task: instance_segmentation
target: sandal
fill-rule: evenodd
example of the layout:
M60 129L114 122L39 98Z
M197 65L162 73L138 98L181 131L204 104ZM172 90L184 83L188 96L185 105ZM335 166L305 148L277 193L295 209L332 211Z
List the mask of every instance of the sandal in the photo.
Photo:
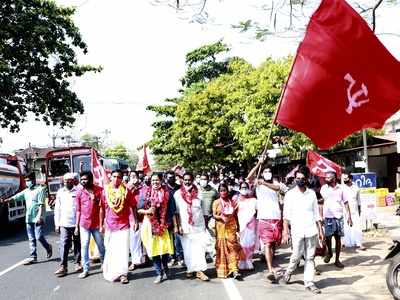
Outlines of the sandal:
M315 294L320 294L321 292L320 288L319 290L315 285L309 285L311 286L307 286L306 289L306 290L310 291Z
M329 263L333 255L326 255L324 259L324 263Z
M125 284L129 283L129 281L126 275L122 275L121 274L120 279L121 284Z

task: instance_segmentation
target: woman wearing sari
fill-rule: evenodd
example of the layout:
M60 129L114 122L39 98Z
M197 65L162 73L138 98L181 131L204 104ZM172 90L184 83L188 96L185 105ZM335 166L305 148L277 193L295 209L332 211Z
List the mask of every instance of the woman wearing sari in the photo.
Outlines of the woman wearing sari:
M237 235L238 231L237 216L237 206L232 199L229 198L228 187L224 182L219 187L220 198L214 201L213 206L213 216L215 220L216 238L216 269L218 278L226 278L231 275L235 279L241 279L241 275L238 271L238 265L240 253L241 250Z
M253 270L254 268L252 260L256 245L256 224L257 224L255 215L256 213L256 198L252 196L249 187L248 183L242 182L240 185L240 194L237 198L238 213L238 219L240 231L240 243L242 250L242 254L240 258L239 267L240 270Z
M154 282L155 284L161 283L164 278L169 280L170 276L168 265L168 257L174 253L172 240L169 234L167 220L167 209L169 197L169 194L166 188L162 187L161 182L161 175L153 174L151 178L151 188L145 193L143 201L141 201L138 213L144 216L141 232L141 239L149 257L151 257L157 276Z

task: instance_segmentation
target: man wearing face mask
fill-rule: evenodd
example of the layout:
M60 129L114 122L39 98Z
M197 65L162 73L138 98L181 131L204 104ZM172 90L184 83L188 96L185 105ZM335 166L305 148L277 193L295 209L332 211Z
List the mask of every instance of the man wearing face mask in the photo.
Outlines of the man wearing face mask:
M45 219L45 208L46 188L40 185L36 184L36 177L34 171L25 177L26 185L26 189L8 199L1 201L3 202L24 201L26 206L26 228L29 241L30 251L30 257L25 260L24 264L27 265L32 264L37 262L37 241L39 241L46 250L47 254L47 259L51 258L52 254L52 247L45 239L42 229Z
M279 203L278 194L280 190L280 186L273 183L272 180L272 175L271 168L267 167L263 172L263 179L258 179L256 183L257 208L258 230L258 235L265 248L265 254L268 270L267 279L273 282L277 281L278 277L273 267L273 258L276 247L280 245L282 236L282 215Z
M193 183L194 178L192 173L185 173L183 177L184 183L174 196L176 205L176 217L174 221L174 231L179 232L182 236L182 243L184 254L184 260L187 267L186 278L193 278L195 272L197 278L203 281L207 281L210 279L203 273L207 268L206 258L205 260L206 244L208 239L203 212L202 203L198 196L199 192L197 188Z
M129 271L133 271L138 265L142 265L145 261L145 255L143 254L142 243L140 235L140 229L143 221L143 217L136 214L136 210L132 210L129 217L130 225L130 247L131 263L128 269ZM126 185L127 189L131 191L135 199L136 204L140 202L140 183L137 171L131 171L129 175L129 180ZM134 224L138 224L137 226Z
M81 262L81 248L79 234L79 229L76 230L76 198L77 190L74 184L74 174L70 173L66 173L63 177L64 183L64 187L60 188L57 193L55 203L54 215L55 231L60 234L60 259L61 257L60 267L54 274L59 277L65 276L67 274L68 258L69 252L73 241L74 247L74 253L75 271L79 273L82 269L80 262Z
M350 227L352 226L351 214L346 193L344 193L343 188L337 184L337 176L335 172L331 171L326 173L325 180L326 184L322 186L320 192L324 200L323 212L324 216L326 242L328 250L328 253L324 259L325 264L329 262L333 255L332 248L332 237L335 237L335 267L342 268L345 266L340 262L341 240L344 234L343 208L345 208L347 212L347 222Z
M167 266L172 267L176 263L181 267L184 263L184 256L181 241L181 234L173 232L173 218L176 212L176 209L174 196L175 192L179 190L180 186L176 182L176 177L174 171L171 170L166 173L166 186L168 190L169 194L168 209L167 215L168 223L172 225L169 229L171 234L174 238L174 254L170 256L170 260Z
M306 166L302 166L295 172L295 182L296 186L285 194L283 216L284 222L283 243L288 243L289 239L289 235L291 235L293 249L289 264L283 278L284 283L289 283L291 275L295 271L302 256L304 256L305 261L304 270L304 284L306 289L319 295L320 291L314 284L315 265L314 260L318 238L323 242L324 236L322 226L322 220L319 213L318 202L315 192L311 189L306 188L307 182L309 175L309 170ZM289 223L291 227L289 234Z
M202 174L200 178L199 199L200 199L202 204L203 214L205 221L206 226L212 236L212 231L209 227L209 222L212 217L212 205L214 201L218 198L218 193L214 188L213 189L209 183L209 178L207 174ZM207 253L207 260L211 260L214 254L214 252L212 253Z

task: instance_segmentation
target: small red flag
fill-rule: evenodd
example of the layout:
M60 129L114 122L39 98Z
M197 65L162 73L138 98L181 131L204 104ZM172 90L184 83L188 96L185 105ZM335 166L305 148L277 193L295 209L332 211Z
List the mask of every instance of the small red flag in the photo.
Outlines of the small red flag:
M92 148L91 151L91 162L93 177L94 184L104 188L109 182L109 179L106 173L104 168L101 164L98 158L97 152Z
M304 133L321 149L328 149L350 134L364 128L381 128L388 118L400 109L400 63L394 58L377 38L367 24L357 12L343 0L323 0L317 10L310 19L304 39L300 45L290 74L285 89L277 116L277 123Z
M136 169L138 170L142 170L144 174L148 174L151 172L151 168L148 160L147 153L147 146L148 145L144 144L143 151L143 157L142 159L138 161Z
M339 178L340 178L342 170L341 166L322 156L315 152L309 150L307 154L307 165L313 175L319 176L324 178L327 172L332 171L336 173L338 179Z

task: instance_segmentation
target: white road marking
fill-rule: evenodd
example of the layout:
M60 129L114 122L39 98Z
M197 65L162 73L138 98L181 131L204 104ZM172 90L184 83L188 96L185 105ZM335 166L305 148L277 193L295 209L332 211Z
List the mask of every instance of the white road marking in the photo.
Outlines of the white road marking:
M3 271L0 272L0 277L11 271L16 268L22 265L26 262L26 259L23 260L17 263Z
M243 299L240 294L239 291L234 283L233 279L229 278L230 279L221 279L221 280L223 283L226 291L230 300L243 300Z

